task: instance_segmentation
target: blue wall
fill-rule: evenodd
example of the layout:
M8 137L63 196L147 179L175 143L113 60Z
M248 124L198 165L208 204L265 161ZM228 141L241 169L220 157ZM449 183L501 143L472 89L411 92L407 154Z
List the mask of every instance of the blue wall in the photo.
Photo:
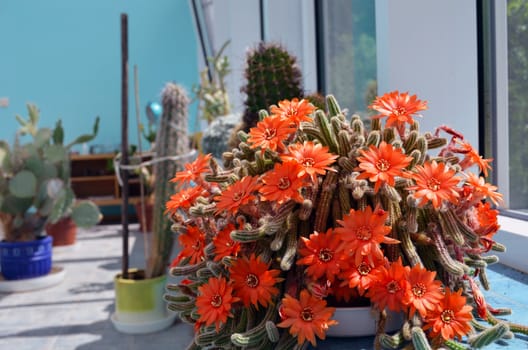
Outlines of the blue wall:
M14 118L15 114L27 115L25 106L27 102L36 103L41 111L41 126L53 126L58 117L63 120L66 142L91 129L95 116L101 116L99 136L89 145L100 144L116 145L120 143L121 94L120 13L127 13L129 17L129 65L130 93L129 121L130 143L137 143L133 91L133 66L138 65L142 121L146 121L144 107L149 100L159 100L160 91L167 81L175 81L185 87L190 95L191 87L198 79L196 38L188 0L159 0L155 1L137 0L98 0L82 1L60 0L1 0L0 5L0 97L8 97L10 101L9 108L0 108L0 139L12 140L18 125ZM189 114L193 119L196 113L193 109ZM195 125L194 121L189 121L190 128Z

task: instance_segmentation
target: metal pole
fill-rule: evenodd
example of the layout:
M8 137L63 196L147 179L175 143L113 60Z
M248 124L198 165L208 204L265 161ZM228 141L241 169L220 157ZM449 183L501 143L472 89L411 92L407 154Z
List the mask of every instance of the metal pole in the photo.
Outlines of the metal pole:
M122 130L121 137L121 151L122 155L121 160L121 165L128 165L128 78L128 19L127 14L121 14L121 71L122 75L121 108L121 126ZM123 256L122 263L122 278L128 279L129 255L128 205L129 193L128 185L129 181L128 170L123 170L121 176L123 181L122 192L121 218L122 224L122 244L122 252ZM121 168L115 170L121 172Z

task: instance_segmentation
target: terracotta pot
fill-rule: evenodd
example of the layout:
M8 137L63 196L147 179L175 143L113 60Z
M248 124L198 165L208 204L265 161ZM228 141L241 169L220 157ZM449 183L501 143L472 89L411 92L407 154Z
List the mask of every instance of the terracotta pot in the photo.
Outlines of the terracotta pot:
M76 240L77 227L71 218L67 217L60 220L54 224L47 224L45 228L48 235L53 236L53 246L65 246L75 244Z
M135 205L136 214L140 225L140 232L145 233L147 233L152 232L153 218L153 204L151 203L145 203L145 218L143 221L143 215L141 202L137 202Z

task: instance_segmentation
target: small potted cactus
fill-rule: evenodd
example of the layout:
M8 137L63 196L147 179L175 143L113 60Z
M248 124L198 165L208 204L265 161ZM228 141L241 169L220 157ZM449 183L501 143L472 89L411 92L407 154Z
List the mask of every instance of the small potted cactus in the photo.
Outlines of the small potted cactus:
M96 224L102 218L99 210L93 203L85 201L77 202L70 186L70 167L68 151L74 144L85 142L94 137L97 132L98 120L96 120L93 134L81 136L67 146L63 145L64 132L59 120L53 130L46 128L38 128L39 112L36 106L28 105L29 118L27 120L17 115L17 120L22 124L15 137L15 142L11 145L5 141L0 141L0 222L4 237L0 245L0 253L2 273L5 279L22 279L46 275L51 269L51 255L52 237L46 235L45 226L67 217L72 218L77 226L87 227ZM27 134L32 140L22 145L20 138ZM25 253L19 255L16 251Z
M173 178L179 189L167 203L182 250L172 264L171 274L183 278L180 283L169 285L169 308L178 312L182 320L193 325L195 336L188 349L220 348L225 349L302 349L310 343L314 346L336 327L354 330L355 324L336 320L343 305L360 307L366 303L376 316L375 348L462 348L462 341L476 348L525 332L527 328L496 318L508 310L493 308L487 305L480 288L490 289L485 268L499 259L491 251L504 251L505 247L494 241L494 235L498 230L496 205L501 202L501 195L484 178L491 167L489 159L483 159L461 134L445 126L423 134L413 116L427 108L427 103L410 94L395 91L376 98L369 108L377 112L367 129L359 116L345 116L333 96L326 97L327 111L319 110L305 100L283 100L260 114L260 120L248 133L239 132L240 144L233 151L224 153L223 168L210 156L201 156ZM395 330L386 329L388 310L402 316ZM360 324L371 323L368 319L358 318Z
M152 233L144 238L149 245L145 250L148 254L144 268L140 267L127 268L115 277L114 281L116 304L116 310L112 317L112 322L118 331L129 334L148 333L159 331L170 326L177 317L174 313L168 311L166 303L162 297L165 292L168 266L173 249L173 238L174 234L171 230L171 222L165 210L165 203L175 187L170 183L159 180L173 176L175 172L183 167L184 160L189 160L194 153L190 151L187 130L188 97L183 87L173 82L168 82L164 87L161 94L162 104L162 111L155 144L151 183L153 184L151 200L153 205ZM183 157L182 161L173 160L172 157Z

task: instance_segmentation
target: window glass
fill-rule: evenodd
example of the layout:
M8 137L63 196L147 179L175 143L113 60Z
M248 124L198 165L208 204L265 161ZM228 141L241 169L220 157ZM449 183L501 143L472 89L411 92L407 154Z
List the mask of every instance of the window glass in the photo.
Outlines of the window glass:
M528 213L528 0L509 0L507 9L508 61L509 115L508 119L509 125L509 187L510 193L509 208Z
M325 93L334 94L342 107L349 109L349 115L356 113L364 114L367 106L377 94L376 75L375 0L334 0L332 1L323 1L323 17L324 79Z

